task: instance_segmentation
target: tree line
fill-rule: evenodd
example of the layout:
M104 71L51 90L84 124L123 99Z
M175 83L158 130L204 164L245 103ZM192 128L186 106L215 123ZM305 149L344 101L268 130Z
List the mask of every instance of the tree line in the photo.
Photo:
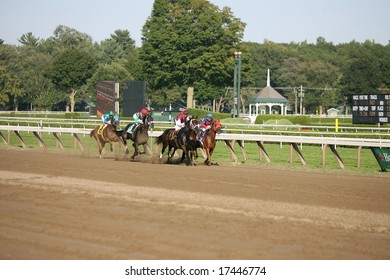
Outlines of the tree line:
M30 32L23 35L18 39L20 46L7 45L0 38L0 109L5 110L83 110L96 104L96 83L100 80L115 80L121 84L124 80L145 80L151 107L167 105L179 99L186 99L187 90L192 87L197 106L212 106L217 111L229 111L233 102L234 51L241 50L241 106L244 114L249 99L265 86L267 69L271 70L271 85L289 99L291 111L297 113L297 102L302 86L304 93L303 105L309 114L335 107L348 114L352 93L390 93L390 43L385 46L368 40L362 43L354 41L336 45L319 36L316 43L299 42L277 43L266 40L260 43L242 41L246 24L236 17L229 7L219 8L205 0L155 0L152 10L142 29L142 47L137 47L128 30L117 30L101 43L94 42L90 36L73 28L62 25L56 27L52 36L46 39L40 39Z

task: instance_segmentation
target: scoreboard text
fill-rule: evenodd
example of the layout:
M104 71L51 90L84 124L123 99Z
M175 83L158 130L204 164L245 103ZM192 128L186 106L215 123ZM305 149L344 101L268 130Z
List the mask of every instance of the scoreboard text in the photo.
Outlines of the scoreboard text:
M358 95L353 95L352 104L352 114L353 118L352 122L355 124L367 124L390 123L390 94L360 94Z

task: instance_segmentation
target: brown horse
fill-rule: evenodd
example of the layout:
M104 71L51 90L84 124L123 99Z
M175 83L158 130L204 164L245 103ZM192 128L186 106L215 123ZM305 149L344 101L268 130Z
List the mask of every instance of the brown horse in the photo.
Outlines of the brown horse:
M128 148L121 137L121 136L116 129L116 126L112 125L113 124L108 124L102 131L100 134L99 130L100 126L95 127L90 133L90 137L94 137L98 145L100 158L102 158L102 154L105 144L108 143L110 144L110 150L113 151L112 143L115 142L119 142L125 149L126 153L128 153Z
M216 145L216 134L218 134L221 132L222 126L219 120L215 120L214 124L213 124L212 128L205 132L203 140L203 143L197 142L199 143L199 147L204 149L206 153L207 157L204 163L208 165L209 167L211 164L211 157Z

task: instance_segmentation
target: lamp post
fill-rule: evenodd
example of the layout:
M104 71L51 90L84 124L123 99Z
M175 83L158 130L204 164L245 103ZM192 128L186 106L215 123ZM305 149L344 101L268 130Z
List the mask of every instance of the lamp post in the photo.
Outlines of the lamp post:
M239 117L240 111L240 87L241 73L240 75L241 69L241 56L242 52L238 51L234 52L235 57L234 62L234 86L233 113L233 117Z

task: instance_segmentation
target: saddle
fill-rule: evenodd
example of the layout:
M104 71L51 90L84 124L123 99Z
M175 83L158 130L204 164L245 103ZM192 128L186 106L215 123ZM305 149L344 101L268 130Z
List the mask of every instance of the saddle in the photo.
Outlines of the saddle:
M97 132L98 135L103 136L103 132L106 127L105 123L104 125L103 123L99 128Z
M127 131L129 133L133 135L136 131L139 126L139 124L135 124L135 125L130 126Z

